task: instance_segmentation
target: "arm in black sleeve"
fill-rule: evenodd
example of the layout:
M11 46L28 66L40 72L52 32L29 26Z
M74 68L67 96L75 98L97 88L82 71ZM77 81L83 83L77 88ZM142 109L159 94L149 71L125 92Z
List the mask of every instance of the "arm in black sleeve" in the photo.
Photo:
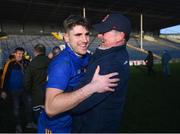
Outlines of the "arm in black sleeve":
M32 84L32 75L30 66L29 64L25 72L24 83L25 90L28 92L31 92Z
M5 74L3 87L4 91L7 91L7 86L10 75L10 71L12 70L13 62L10 62L7 68L7 70Z

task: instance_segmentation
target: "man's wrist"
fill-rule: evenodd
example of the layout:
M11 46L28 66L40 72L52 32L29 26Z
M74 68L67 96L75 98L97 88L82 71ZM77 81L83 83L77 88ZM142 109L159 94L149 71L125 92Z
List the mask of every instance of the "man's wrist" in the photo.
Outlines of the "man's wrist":
M96 92L93 90L93 86L94 87L92 83L90 83L84 86L84 87L80 89L81 91L81 95L87 98L88 97L92 95L92 94Z

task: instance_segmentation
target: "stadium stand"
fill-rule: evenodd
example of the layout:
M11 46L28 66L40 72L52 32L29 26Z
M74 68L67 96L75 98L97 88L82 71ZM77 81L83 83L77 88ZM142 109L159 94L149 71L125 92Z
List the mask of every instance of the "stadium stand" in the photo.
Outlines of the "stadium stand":
M152 42L145 40L143 40L143 49L147 51L149 50L158 55L161 56L163 52L163 50L168 50L170 53L172 57L172 58L177 59L175 58L180 58L180 47L179 49L180 44L176 43L174 43L160 39L159 37L158 40L156 42ZM137 39L133 38L132 37L128 43L136 47L140 47L140 41Z
M24 48L32 57L33 54L33 48L37 43L41 43L45 45L47 49L47 53L49 53L54 46L58 46L64 43L62 42L64 41L60 41L55 38L51 35L9 35L8 38L0 40L1 54L2 54L0 60L2 65L0 66L2 67L3 64L8 57L11 52L17 47L20 46ZM167 41L163 39L157 38L156 39L156 43L155 41L151 41L143 40L143 50L140 50L140 40L137 38L133 37L132 36L128 42L128 46L127 49L129 53L130 57L130 60L135 62L135 63L139 61L140 63L138 64L144 64L143 61L145 58L147 54L147 51L150 50L156 55L159 57L161 57L163 50L167 49L170 53L171 54L173 59L179 59L180 57L180 44ZM97 37L91 36L90 41L90 45L89 50L92 52L94 52L100 42L101 41L96 38Z
M42 35L44 36L38 35L9 35L7 39L4 39L0 40L1 54L0 63L1 61L1 69L6 59L7 61L8 56L12 53L15 48L20 46L24 48L32 57L33 53L33 48L37 43L41 43L45 45L47 49L47 54L49 53L54 46L58 46L63 43L62 41L58 41L51 36Z

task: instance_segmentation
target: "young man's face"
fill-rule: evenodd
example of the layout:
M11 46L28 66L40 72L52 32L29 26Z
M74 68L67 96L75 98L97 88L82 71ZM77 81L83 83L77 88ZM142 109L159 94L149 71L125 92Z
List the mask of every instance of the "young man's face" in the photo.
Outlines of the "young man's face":
M15 59L16 61L20 61L24 58L23 57L24 52L22 51L16 51L14 55L15 55Z
M77 25L75 26L70 30L66 33L65 34L64 39L65 37L65 41L69 43L74 52L78 54L79 55L85 55L87 53L87 49L89 45L89 31L84 27L80 25Z

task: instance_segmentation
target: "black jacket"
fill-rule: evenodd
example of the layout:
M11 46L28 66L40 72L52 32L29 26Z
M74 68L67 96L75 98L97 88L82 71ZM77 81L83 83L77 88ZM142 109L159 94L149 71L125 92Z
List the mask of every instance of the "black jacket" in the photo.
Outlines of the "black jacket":
M48 57L44 55L38 55L32 60L26 70L25 75L25 82L24 80L25 90L28 92L32 94L33 106L42 105L44 104L44 97L45 89L45 85L47 78L47 72L49 61Z
M103 50L97 49L90 61L88 66L86 75L84 77L81 82L81 84L78 88L83 87L81 86L85 85L90 82L96 69L97 65L100 65L100 74L105 74L114 72L118 72L119 73L120 83L119 81L118 86L115 90L115 92L108 92L99 94L99 93L94 94L90 97L84 101L71 111L71 112L73 116L73 123L72 132L94 132L92 133L103 132L107 133L110 132L119 132L119 128L120 128L123 109L123 107L125 100L126 95L129 76L129 57L124 44L123 46L115 47L105 50Z

